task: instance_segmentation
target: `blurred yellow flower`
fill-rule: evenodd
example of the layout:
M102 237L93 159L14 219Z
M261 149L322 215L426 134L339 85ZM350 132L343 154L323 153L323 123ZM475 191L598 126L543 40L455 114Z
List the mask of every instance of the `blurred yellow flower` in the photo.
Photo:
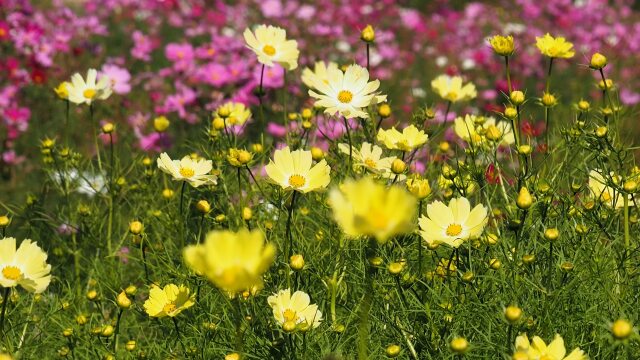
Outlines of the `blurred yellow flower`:
M420 233L423 239L429 244L446 244L454 248L458 247L465 241L471 239L477 239L481 235L488 220L487 213L487 209L481 204L476 205L472 210L468 199L464 197L451 199L448 206L440 201L435 201L427 205L427 217L423 216L419 219Z
M323 61L317 61L314 65L314 69L312 70L308 67L303 70L301 78L304 84L311 89L317 90L319 88L315 85L318 83L327 84L329 83L329 72L332 71L339 70L338 64L334 62L330 62L326 63Z
M278 292L268 297L267 301L272 308L274 317L278 324L289 331L297 329L302 331L318 327L322 320L322 314L318 309L318 305L310 303L310 298L308 294L302 291L297 291L292 294L289 288Z
M61 83L54 89L54 90L56 94L59 98L64 100L68 100L69 94L69 89L71 85L69 82L65 81Z
M536 45L537 47L543 55L553 58L572 58L575 53L573 49L573 44L569 42L563 37L559 37L555 38L548 33L541 37L536 37Z
M149 297L145 302L143 306L146 312L149 316L158 318L169 317L174 317L184 310L194 305L195 303L195 295L190 295L190 289L183 285L178 286L174 284L166 284L162 290L159 286L152 285L149 293Z
M376 145L373 145L367 142L363 142L360 149L353 147L351 150L354 162L354 166L358 167L362 167L375 174L383 174L390 173L391 163L397 158L393 156L389 157L382 157L382 148ZM348 155L350 151L347 144L342 143L338 145L338 149L343 153Z
M469 82L469 83L463 85L463 79L459 76L452 77L447 75L440 75L431 82L432 89L442 98L453 103L463 101L467 101L473 99L478 95L474 84Z
M37 244L28 239L22 241L19 247L16 250L16 239L12 237L5 237L0 242L0 286L6 288L14 287L19 285L29 292L38 293L42 293L49 285L51 278L50 271L52 266L46 263L47 255Z
M624 206L624 201L623 194L607 184L607 182L599 170L590 170L589 175L588 186L592 196L597 200L610 207L621 208ZM612 171L610 174L612 181L621 181L620 176L616 176ZM631 195L628 195L631 203Z
M431 194L431 189L429 181L426 179L415 177L413 178L409 178L406 183L407 188L414 196L420 200L423 200Z
M513 54L514 50L514 41L511 35L508 36L496 35L488 39L489 44L495 53L501 56L509 56Z
M275 151L273 159L269 164L265 166L265 170L271 182L282 187L284 190L293 190L305 193L325 188L330 182L330 169L325 160L322 160L312 167L312 155L311 151L300 150L290 151L289 147Z
M210 174L212 167L212 160L196 159L195 161L191 156L186 156L179 160L172 160L166 153L162 153L157 160L158 168L165 173L172 176L175 181L187 181L192 187L197 187L204 184L217 184L217 177Z
M239 167L243 167L251 161L253 157L252 153L246 150L242 149L231 148L227 157L227 159L232 166Z
M327 83L320 81L314 81L315 90L309 90L309 95L317 100L314 105L325 109L325 113L332 115L338 113L346 118L368 118L369 116L365 110L370 105L374 105L386 101L386 95L380 95L376 91L380 85L379 80L369 81L369 72L364 68L358 65L354 64L347 67L345 71L338 69L327 69Z
M227 231L212 231L207 234L204 244L200 245L192 245L185 248L183 253L186 264L197 273L204 276L215 285L232 296L244 291L262 287L262 275L271 265L275 258L276 250L274 245L270 243L265 243L263 235L259 230L250 231L243 229L237 232Z
M76 104L85 104L90 105L95 99L106 100L112 93L111 82L109 78L103 75L98 82L97 79L97 71L94 69L88 69L86 80L78 73L74 74L71 78L71 84L66 86L68 93L68 100Z
M479 117L467 114L464 118L458 116L454 122L454 132L462 139L467 142L476 146L484 144L489 140L501 145L511 145L516 141L510 124L505 121L496 121L494 117L482 118L481 125L477 125Z
M286 30L275 26L259 25L254 32L247 28L243 35L248 48L250 48L257 56L259 62L267 66L272 67L276 62L289 70L297 69L299 53L296 40L286 40Z
M393 150L410 151L419 148L427 142L428 137L423 130L418 130L414 125L410 125L404 128L402 132L400 132L394 127L388 130L379 129L377 136L377 140L381 143L388 149Z
M252 114L250 110L242 103L236 102L227 102L221 106L214 112L214 116L220 117L226 119L226 126L240 126L244 124L250 118Z
M374 237L380 243L384 243L394 236L411 232L414 227L414 218L417 208L416 199L404 189L398 186L387 187L374 181L369 176L358 180L349 180L330 192L330 204L333 210L334 217L346 235L351 237L366 236Z
M533 336L531 343L525 333L517 337L515 342L516 348L516 352L525 353L527 354L529 359L542 360L586 360L587 358L583 351L578 348L574 349L567 357L564 341L560 335L556 334L554 340L547 345L539 336Z

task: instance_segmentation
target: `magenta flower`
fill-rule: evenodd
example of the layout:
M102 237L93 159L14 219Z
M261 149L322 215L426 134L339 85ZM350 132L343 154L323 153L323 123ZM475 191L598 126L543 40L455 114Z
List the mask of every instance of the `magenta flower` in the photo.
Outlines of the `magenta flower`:
M134 46L131 50L131 54L134 58L145 61L150 61L151 59L150 54L155 47L149 36L144 35L141 31L137 30L133 32L132 38L134 42Z

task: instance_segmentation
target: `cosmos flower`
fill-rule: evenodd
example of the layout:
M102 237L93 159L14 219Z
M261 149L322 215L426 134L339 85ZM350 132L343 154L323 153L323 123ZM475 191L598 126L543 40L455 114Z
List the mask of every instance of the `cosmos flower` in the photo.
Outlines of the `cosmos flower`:
M97 81L98 72L94 69L88 69L86 80L78 73L74 74L71 78L71 86L67 85L68 95L68 100L76 104L84 104L91 105L96 99L103 100L107 99L112 94L111 81L106 75L102 77Z
M50 271L52 266L46 263L47 255L37 244L28 239L22 241L19 247L16 250L16 239L12 237L5 237L0 242L0 286L6 288L14 287L19 285L29 292L38 293L42 293L49 285L51 278Z
M478 238L482 233L488 221L487 210L482 204L478 204L472 210L469 200L463 197L451 199L448 206L439 201L435 201L427 205L427 217L423 216L419 219L420 233L423 239L429 244L446 244L456 249L467 240Z
M369 81L369 72L364 68L355 64L347 67L344 72L337 68L331 68L327 69L327 82L321 81L313 81L314 88L318 91L309 90L309 95L316 99L315 105L319 107L325 108L325 113L332 115L338 113L346 118L368 118L369 116L365 110L370 105L374 105L386 101L386 95L380 95L376 91L380 85L379 80Z
M472 83L463 84L463 81L461 77L457 76L440 75L431 82L432 89L443 99L453 103L457 102L466 101L473 99L478 95L474 84Z
M149 297L145 302L143 306L146 312L149 316L157 318L170 317L175 317L184 310L187 309L195 304L195 295L190 295L190 289L183 285L178 286L174 284L167 284L163 288L153 285L150 290Z
M291 331L295 329L306 330L313 328L317 328L320 324L322 320L322 314L318 309L318 305L310 303L310 298L308 294L302 291L297 291L292 294L290 289L284 289L268 297L267 301L272 308L274 317L278 323L287 331Z
M368 176L359 180L349 180L331 191L329 197L334 217L346 235L350 237L370 236L374 238L380 243L385 243L394 236L411 232L414 227L414 217L417 210L417 200L403 188L398 186L388 187L375 181Z
M158 168L165 173L172 176L175 181L187 181L191 186L196 187L206 184L217 185L217 176L210 174L212 167L212 161L201 159L193 160L190 156L186 156L179 160L172 160L166 153L162 153L157 160Z
M249 28L245 30L243 35L248 48L250 48L257 56L260 63L270 67L277 63L289 70L295 69L298 65L297 61L299 56L299 52L296 40L286 40L286 30L275 26L259 25L253 33Z
M289 146L280 150L276 150L273 158L268 165L265 166L265 170L271 182L282 187L284 190L292 190L304 193L326 188L330 181L330 168L324 159L312 166L313 161L311 151L300 150L290 151Z

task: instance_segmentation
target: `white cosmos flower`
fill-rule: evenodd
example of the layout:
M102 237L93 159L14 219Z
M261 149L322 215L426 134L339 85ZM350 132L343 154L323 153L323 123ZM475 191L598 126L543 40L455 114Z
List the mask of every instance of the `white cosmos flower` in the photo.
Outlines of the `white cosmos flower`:
M76 104L85 104L90 105L95 99L106 100L112 93L111 82L108 76L102 76L98 82L97 79L97 70L93 69L88 69L86 80L78 73L74 74L71 78L71 83L67 86L68 94L68 100Z
M158 168L164 172L172 176L175 181L187 181L192 187L197 187L204 184L217 184L217 176L210 174L212 167L212 161L202 159L194 160L188 156L183 157L181 160L172 160L166 153L162 153L157 160Z
M244 32L244 38L247 45L257 56L259 62L267 66L272 67L276 62L288 70L292 70L298 67L298 62L299 52L296 40L286 40L286 30L273 26L261 25L256 28L254 32L247 28Z
M317 92L309 89L309 95L317 100L314 105L325 108L325 113L333 115L338 113L346 118L368 118L369 116L365 109L370 105L377 104L386 101L386 95L380 95L376 91L380 85L379 80L369 81L369 72L364 68L355 64L350 66L343 72L339 69L327 69L328 80L327 83L319 82L314 82Z

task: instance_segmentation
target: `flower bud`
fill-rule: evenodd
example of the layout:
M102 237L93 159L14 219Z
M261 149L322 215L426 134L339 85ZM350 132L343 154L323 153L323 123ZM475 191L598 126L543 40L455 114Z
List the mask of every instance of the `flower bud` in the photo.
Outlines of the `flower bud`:
M311 152L313 160L318 161L322 160L323 159L325 155L323 150L321 148L317 147L312 147L311 150Z
M285 321L282 325L284 331L288 333L290 333L296 330L297 326L296 322L294 321L288 320L290 321Z
M66 328L68 329L64 329L62 333L64 337L66 337L67 338L72 336L73 334L73 329L71 328Z
M606 79L606 81L600 80L598 83L598 87L602 90L612 90L614 85L613 80L611 79Z
M102 132L105 134L109 134L113 133L115 129L115 125L109 121L102 126Z
M117 297L116 301L118 306L123 309L127 309L131 306L132 302L127 296L127 295L123 290Z
M605 56L597 52L592 55L592 57L590 63L590 67L595 70L599 70L604 68L607 64L608 60Z
M438 150L442 152L447 152L450 150L450 146L449 142L445 141L441 141L438 146Z
M97 291L95 290L89 290L86 295L87 299L93 301L97 299L98 295Z
M11 220L7 215L4 215L0 216L0 228L4 228L8 226L11 222Z
M502 265L500 260L496 258L492 258L494 259L490 259L489 263L489 267L493 270L498 270L501 268L501 264Z
M253 152L256 153L261 153L263 151L263 147L262 144L258 143L253 143L251 147Z
M557 103L557 99L553 94L545 92L542 97L541 100L542 104L546 107L552 107L556 105Z
M508 56L512 55L515 49L513 38L511 35L507 36L495 35L488 40L491 47L496 54L502 56Z
M490 125L486 130L485 134L486 138L492 141L496 141L500 140L503 136L502 132L500 130L497 126L493 125Z
M389 104L385 103L382 103L378 108L378 115L379 113L380 117L385 118L389 117L391 114L391 108Z
M135 295L137 291L137 287L134 285L130 285L124 290L126 294L130 296L134 296Z
M312 110L308 108L303 108L301 112L301 115L303 119L308 120L313 116L313 114Z
M509 106L505 108L504 112L504 116L511 119L517 117L517 113L518 113L516 108Z
M636 181L632 180L626 180L623 185L623 189L628 193L635 193L638 187L638 183Z
M401 352L401 348L399 345L393 344L388 346L387 345L386 351L385 349L386 354L389 358L393 358L397 357L400 353Z
M213 119L212 124L213 129L218 130L223 130L225 126L225 122L222 118L218 117L217 117Z
M510 99L513 104L514 105L518 106L525 102L525 96L523 92L518 90L514 90L516 91L512 91L510 95Z
M196 203L196 208L202 215L209 213L211 209L210 203L206 200L201 200Z
M172 189L166 188L162 190L162 196L166 199L172 198L174 194L174 191Z
M77 316L75 320L78 325L85 325L88 321L87 317L84 315L81 314Z
M130 340L125 344L125 348L127 351L131 351L135 350L136 346L136 341L134 340Z
M368 25L362 30L361 35L361 40L362 40L368 43L372 43L375 39L375 32L372 26Z
M622 319L618 319L613 323L611 327L611 331L614 337L619 340L623 340L628 338L631 334L633 330L631 323L629 321Z
M427 198L431 193L431 189L428 180L424 179L419 179L415 178L413 179L409 179L406 183L407 188L414 196L420 200Z
M450 347L452 351L458 354L463 354L468 350L468 346L469 346L468 342L465 338L461 337L457 337L450 341Z
M404 266L405 267L403 262L393 262L388 265L388 270L391 275L398 275L404 270Z
M507 306L509 307L505 308L504 313L505 318L509 323L514 324L518 322L521 319L522 315L522 309L516 306Z
M305 265L305 261L303 255L299 254L295 254L290 257L289 266L295 271L299 271L303 269Z
M598 138L605 138L608 132L608 128L605 126L601 126L597 128L596 127L595 134Z
M522 187L519 192L516 202L516 204L520 209L525 210L529 209L532 206L533 202L533 198L530 193L528 189L526 187Z
M548 241L554 241L558 239L560 234L558 229L556 228L549 228L544 231L544 238Z
M226 118L226 117L230 116L231 112L229 107L227 106L223 106L217 109L217 115L222 118Z
M144 226L141 222L136 220L137 221L132 221L129 226L129 231L134 235L139 235L144 230Z
M100 335L104 337L109 337L113 334L115 330L114 330L113 326L109 325L105 325L102 329Z
M579 110L580 110L584 112L589 110L590 108L590 104L589 102L584 100L580 100L577 104Z
M394 174L401 174L405 172L407 168L406 164L403 160L399 159L395 159L392 163L391 165L391 169Z
M249 207L244 207L242 211L242 214L243 220L247 221L251 220L252 216L252 209Z

